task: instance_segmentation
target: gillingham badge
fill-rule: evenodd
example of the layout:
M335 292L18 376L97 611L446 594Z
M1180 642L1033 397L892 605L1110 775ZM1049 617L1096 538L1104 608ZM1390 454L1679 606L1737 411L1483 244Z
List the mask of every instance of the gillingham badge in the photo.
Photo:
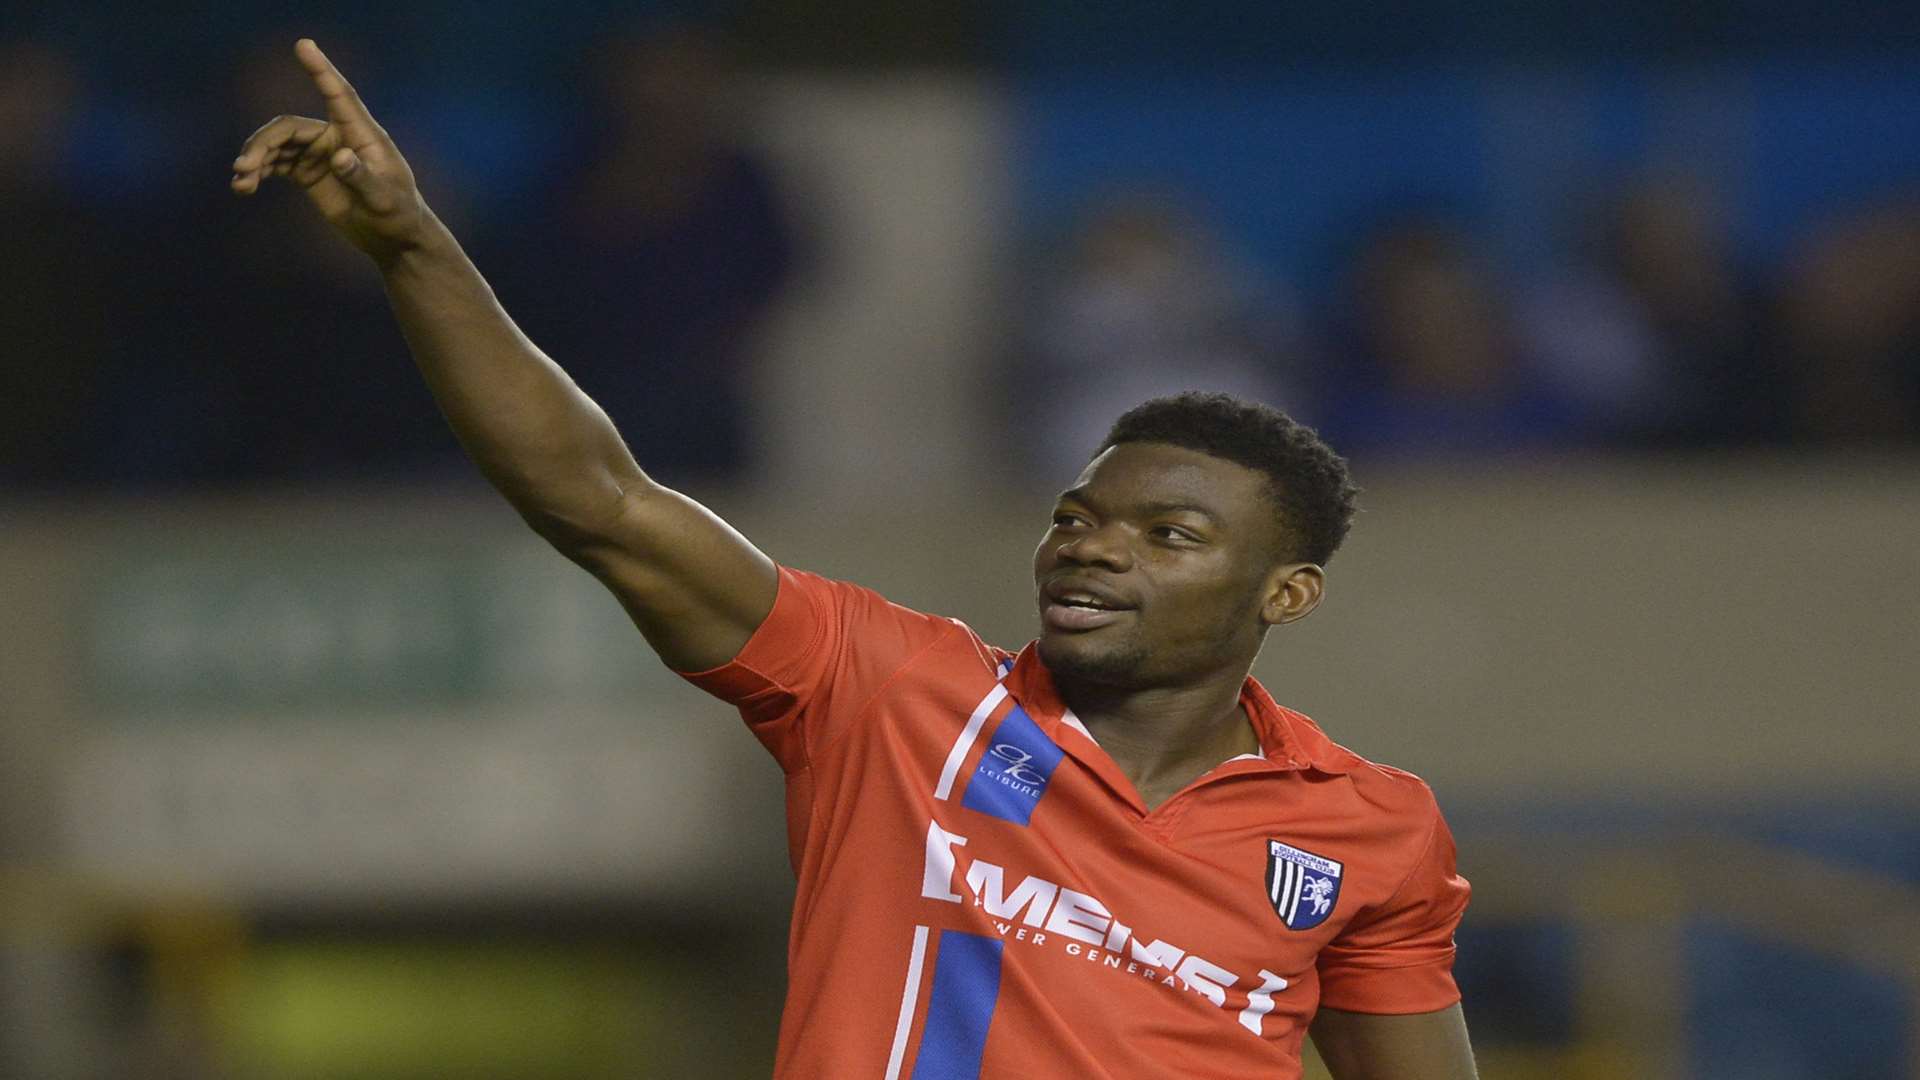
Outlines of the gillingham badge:
M1266 877L1268 899L1285 925L1294 930L1308 930L1320 925L1333 910L1339 894L1343 864L1270 838Z

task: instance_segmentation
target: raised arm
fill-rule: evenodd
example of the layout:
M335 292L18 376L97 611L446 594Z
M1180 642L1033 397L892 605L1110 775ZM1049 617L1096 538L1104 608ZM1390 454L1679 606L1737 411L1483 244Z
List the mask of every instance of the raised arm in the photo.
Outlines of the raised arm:
M634 460L605 413L519 331L450 232L426 206L407 162L352 88L310 38L294 47L325 103L326 119L278 116L250 136L233 164L232 190L250 196L269 176L286 176L301 187L323 217L376 264L415 362L466 452L537 533L609 586L664 662L679 670L703 670L728 661L739 651L773 606L777 577L773 563L738 533L695 501L650 480Z

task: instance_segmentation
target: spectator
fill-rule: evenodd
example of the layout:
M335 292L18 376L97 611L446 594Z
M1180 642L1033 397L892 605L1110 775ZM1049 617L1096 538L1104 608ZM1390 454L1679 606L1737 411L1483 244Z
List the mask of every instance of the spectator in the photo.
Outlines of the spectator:
M1605 201L1582 227L1572 265L1523 299L1521 325L1528 353L1554 388L1577 404L1597 440L1618 445L1747 443L1776 437L1781 428L1781 382L1756 348L1757 304L1733 263L1721 217L1709 192L1697 182L1662 177L1635 184Z
M1346 337L1354 346L1340 366L1330 371L1319 418L1331 445L1354 454L1421 455L1504 451L1578 441L1584 434L1583 420L1572 405L1524 362L1493 281L1471 251L1467 238L1451 225L1435 218L1417 216L1391 221L1368 237L1353 265Z
M1789 266L1780 310L1781 340L1793 389L1792 429L1797 440L1823 442L1913 441L1920 436L1920 204L1906 202L1868 208L1841 216L1813 232Z
M1224 391L1291 409L1298 409L1305 348L1292 299L1230 257L1192 215L1170 200L1138 195L1106 201L1090 211L1068 243L1064 265L1038 316L1032 343L1034 366L1022 375L1018 400L1038 410L1019 419L1029 436L1034 464L1045 475L1076 475L1114 416L1148 398L1190 390Z
M702 31L679 26L651 36L615 39L599 55L589 121L525 208L503 211L498 227L476 244L477 260L528 335L557 358L610 414L642 462L667 477L730 473L748 463L747 369L754 334L794 269L794 234L769 169L743 142L731 110L734 81L724 50Z

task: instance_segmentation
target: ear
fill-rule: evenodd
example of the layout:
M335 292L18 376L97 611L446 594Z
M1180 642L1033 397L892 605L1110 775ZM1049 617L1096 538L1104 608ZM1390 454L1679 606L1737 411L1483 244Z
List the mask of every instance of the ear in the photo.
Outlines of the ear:
M1268 577L1265 598L1261 613L1263 622L1269 625L1279 625L1294 622L1307 616L1318 606L1324 594L1325 576L1323 568L1314 563L1296 563L1276 567Z

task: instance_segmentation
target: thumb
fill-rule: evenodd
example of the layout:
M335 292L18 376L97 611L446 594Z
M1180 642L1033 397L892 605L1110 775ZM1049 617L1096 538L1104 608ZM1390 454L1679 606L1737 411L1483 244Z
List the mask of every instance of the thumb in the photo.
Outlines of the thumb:
M365 192L372 177L360 157L349 147L342 146L336 150L329 159L329 166L332 173L355 190Z

